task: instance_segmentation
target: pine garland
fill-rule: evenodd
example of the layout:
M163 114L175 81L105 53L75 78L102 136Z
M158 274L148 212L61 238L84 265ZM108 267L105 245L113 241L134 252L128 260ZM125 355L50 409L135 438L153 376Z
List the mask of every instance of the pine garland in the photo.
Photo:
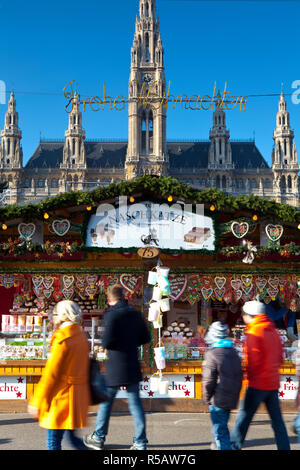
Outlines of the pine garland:
M168 196L171 195L176 199L185 199L185 202L197 204L214 205L217 211L227 211L231 212L240 211L249 211L254 212L259 216L265 216L272 222L300 223L300 212L294 207L265 199L253 195L236 197L228 195L214 188L202 191L192 188L188 185L180 183L175 178L167 177L143 176L131 181L122 181L118 184L112 183L108 186L104 188L98 188L90 192L73 191L48 198L36 204L28 204L21 206L14 204L0 209L0 220L4 223L10 220L22 218L26 222L34 220L43 220L44 213L73 206L83 206L90 205L94 207L106 200L110 200L120 196L128 196L140 193L148 193L159 198L167 200Z

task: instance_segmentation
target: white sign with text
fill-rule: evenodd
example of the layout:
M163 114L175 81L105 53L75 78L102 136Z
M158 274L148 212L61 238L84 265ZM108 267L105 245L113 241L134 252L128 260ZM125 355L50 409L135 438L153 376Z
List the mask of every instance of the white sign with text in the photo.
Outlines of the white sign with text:
M26 399L26 376L14 376L10 377L0 376L0 399L5 400L9 399L10 400Z
M140 384L140 397L143 398L194 398L195 395L194 390L194 375L190 374L180 375L167 375L163 374L163 380L168 379L168 394L161 394L157 391L151 390L151 376L149 375L144 376L143 380ZM116 397L117 398L127 398L126 387L121 387Z

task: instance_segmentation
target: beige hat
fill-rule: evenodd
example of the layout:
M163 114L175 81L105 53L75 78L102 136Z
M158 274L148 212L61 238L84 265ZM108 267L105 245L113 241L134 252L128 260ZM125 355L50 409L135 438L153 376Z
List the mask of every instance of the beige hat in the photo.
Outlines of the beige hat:
M266 308L265 304L259 301L255 300L254 301L250 301L245 303L242 308L243 313L247 314L251 316L255 316L257 315L266 313Z
M57 315L59 320L64 321L69 321L73 323L80 323L82 319L82 312L80 307L76 302L69 300L63 300L56 304L56 305L53 310L53 314Z

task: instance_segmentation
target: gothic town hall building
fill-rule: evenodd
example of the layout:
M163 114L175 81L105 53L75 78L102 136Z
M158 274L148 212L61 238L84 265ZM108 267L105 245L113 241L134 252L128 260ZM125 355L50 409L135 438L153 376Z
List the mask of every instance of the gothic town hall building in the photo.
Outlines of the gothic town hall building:
M22 204L72 190L85 190L125 179L132 179L144 174L167 175L200 189L216 187L231 195L252 194L293 205L299 205L299 167L296 148L285 97L281 92L273 137L274 142L271 168L257 148L254 140L242 141L230 140L230 133L226 126L226 115L222 108L215 106L212 125L207 141L168 141L166 132L167 110L163 107L155 109L137 100L138 91L144 86L145 94L153 82L156 95L162 101L166 95L166 83L164 65L164 53L158 19L155 13L155 0L140 0L131 55L131 64L128 99L128 141L86 140L80 108L80 98L76 93L73 97L72 110L69 114L65 139L56 141L40 140L35 152L24 167L21 141L22 135L19 125L15 98L12 92L9 100L0 142L0 179L9 183L10 202Z

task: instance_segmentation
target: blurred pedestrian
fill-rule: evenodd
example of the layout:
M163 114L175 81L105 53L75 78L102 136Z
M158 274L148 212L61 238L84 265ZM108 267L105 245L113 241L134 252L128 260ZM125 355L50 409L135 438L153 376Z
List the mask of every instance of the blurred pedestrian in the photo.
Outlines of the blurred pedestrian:
M205 340L210 346L206 352L204 360L202 383L203 397L205 401L209 406L214 441L211 446L211 449L222 450L231 450L230 435L228 428L228 422L231 410L237 407L243 377L240 357L233 346L233 342L228 337L228 325L220 321L212 323L205 338Z
M246 337L246 364L248 383L248 387L243 401L239 410L231 437L232 448L236 450L241 449L247 433L248 429L253 417L261 403L265 403L269 415L271 419L273 429L278 450L290 450L289 440L284 422L282 416L279 402L278 391L280 383L279 369L283 361L283 351L280 337L273 322L266 313L266 307L264 303L255 300L245 303L242 309L243 320L246 325L245 335Z
M134 419L135 431L135 436L131 450L145 450L147 444L145 415L139 393L139 383L142 379L141 370L138 357L138 347L149 342L150 338L149 332L141 313L131 308L125 300L123 294L123 288L119 285L115 285L108 288L107 298L107 302L109 306L104 315L104 332L102 340L103 347L107 350L108 356L106 363L105 377L107 388L108 401L101 403L98 410L96 421L96 425L93 433L84 437L84 443L89 447L98 450L103 450L108 428L113 403L120 386L125 386L127 391L129 410Z
M298 386L297 394L296 396L295 403L298 413L295 419L294 420L292 427L292 431L298 436L298 443L300 446L300 387ZM300 383L300 349L299 340L298 343L298 347L294 355L294 360L296 367L296 378L298 382L299 385Z
M34 417L38 418L40 426L47 429L47 450L61 450L61 445L64 434L67 433L72 446L79 450L88 450L80 438L76 436L75 429L86 427L88 408L90 400L89 383L89 346L85 335L80 325L82 320L82 313L78 304L69 300L65 300L58 303L53 310L53 322L55 330L51 340L51 351L39 383L29 404L28 410Z

